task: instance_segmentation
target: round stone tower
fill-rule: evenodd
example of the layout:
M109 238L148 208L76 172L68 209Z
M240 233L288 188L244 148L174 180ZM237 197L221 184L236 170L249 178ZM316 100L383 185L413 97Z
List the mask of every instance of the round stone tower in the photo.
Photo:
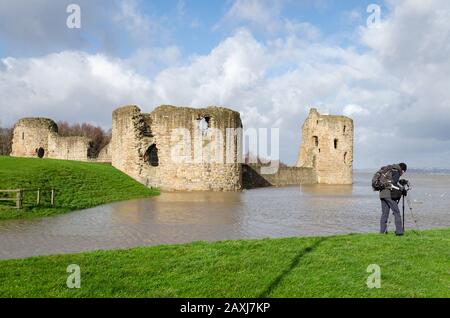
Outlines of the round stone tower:
M240 162L241 152L239 141L242 125L239 113L222 107L193 108L164 105L157 107L152 113L142 113L137 106L132 105L116 109L113 114L111 149L112 157L112 165L142 183L148 186L158 187L164 190L190 190L235 191L242 190L242 166Z
M58 128L56 124L53 120L45 118L23 118L16 123L14 127L11 156L22 157L41 157L39 158L47 157L49 152L48 143L50 134L58 133Z

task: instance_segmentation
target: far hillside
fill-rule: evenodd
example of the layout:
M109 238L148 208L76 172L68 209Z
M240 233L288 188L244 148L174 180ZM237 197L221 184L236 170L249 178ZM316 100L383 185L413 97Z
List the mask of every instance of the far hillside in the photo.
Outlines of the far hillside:
M14 208L15 203L7 201L0 201L0 219L25 218L40 216L47 216L91 207L111 202L153 196L160 192L156 189L150 189L131 178L108 164L91 163L48 159L28 158L19 158L0 156L0 190L15 189L56 189L55 204L52 208L50 204L50 193L46 192L41 193L41 204L36 206L36 192L25 192L24 207L19 210ZM0 193L0 198L11 197L11 194Z

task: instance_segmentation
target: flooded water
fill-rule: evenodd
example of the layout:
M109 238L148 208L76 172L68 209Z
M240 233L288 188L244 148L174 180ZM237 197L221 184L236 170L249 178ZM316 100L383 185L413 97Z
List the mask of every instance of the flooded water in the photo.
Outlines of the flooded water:
M233 239L322 235L363 232L377 232L379 227L380 203L377 193L372 191L370 187L371 174L355 173L354 186L330 186L320 185L248 190L238 193L193 192L189 193L162 193L159 197L122 202L52 217L37 219L4 221L0 222L0 258L17 258L38 255L78 252L88 250L123 248L135 246L153 245L188 242L200 240L212 241ZM410 193L414 215L420 228L450 227L450 176L438 175L412 174L403 176L411 180L414 188ZM407 230L416 226L406 205L405 210Z

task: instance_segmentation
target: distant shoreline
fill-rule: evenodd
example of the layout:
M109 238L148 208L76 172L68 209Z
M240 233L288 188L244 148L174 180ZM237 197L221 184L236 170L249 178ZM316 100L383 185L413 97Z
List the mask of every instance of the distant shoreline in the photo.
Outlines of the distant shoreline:
M450 175L450 169L444 169L433 168L429 169L408 169L407 173L425 174L432 175ZM377 168L370 169L368 168L366 169L353 169L354 172L361 173L375 173L377 170Z

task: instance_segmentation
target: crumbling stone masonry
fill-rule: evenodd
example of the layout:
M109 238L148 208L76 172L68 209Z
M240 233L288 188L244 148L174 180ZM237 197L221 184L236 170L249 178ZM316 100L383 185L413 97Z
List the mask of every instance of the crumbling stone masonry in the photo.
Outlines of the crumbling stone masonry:
M112 165L135 179L148 186L159 187L164 190L195 190L236 191L242 189L242 167L238 159L241 155L238 134L229 134L230 130L243 128L239 113L225 108L217 107L211 107L200 109L184 107L166 106L160 106L150 113L142 113L137 106L125 106L114 111L112 122L112 137L110 149L112 156Z
M324 184L352 184L353 164L353 137L354 131L353 124L353 120L345 116L323 115L319 114L315 108L312 108L302 127L302 142L297 163L297 167L311 167L316 171L317 183Z
M322 183L329 184L352 184L353 138L353 121L348 117L322 115L312 108L303 126L303 138L296 167L280 167L275 174L263 175L259 164L242 164L242 125L239 112L220 107L194 108L161 105L150 113L143 113L136 105L120 107L114 111L112 117L112 138L110 143L101 150L97 158L89 158L90 139L83 137L62 137L58 135L58 127L54 121L44 118L23 118L16 123L13 136L12 156L50 158L85 161L110 162L115 167L145 185L170 191L180 190L238 191L244 188Z
M85 137L62 137L58 135L58 126L53 120L45 118L23 118L17 122L14 128L12 150L11 156L24 157L34 157L60 159L70 160L85 161L89 160L88 153L90 145L90 140Z
M312 167L292 167L280 166L275 174L262 174L261 165L257 164L245 164L242 166L243 170L243 180L244 188L248 189L273 186L277 187L292 186L296 185L313 184L317 184L317 178L315 171Z

